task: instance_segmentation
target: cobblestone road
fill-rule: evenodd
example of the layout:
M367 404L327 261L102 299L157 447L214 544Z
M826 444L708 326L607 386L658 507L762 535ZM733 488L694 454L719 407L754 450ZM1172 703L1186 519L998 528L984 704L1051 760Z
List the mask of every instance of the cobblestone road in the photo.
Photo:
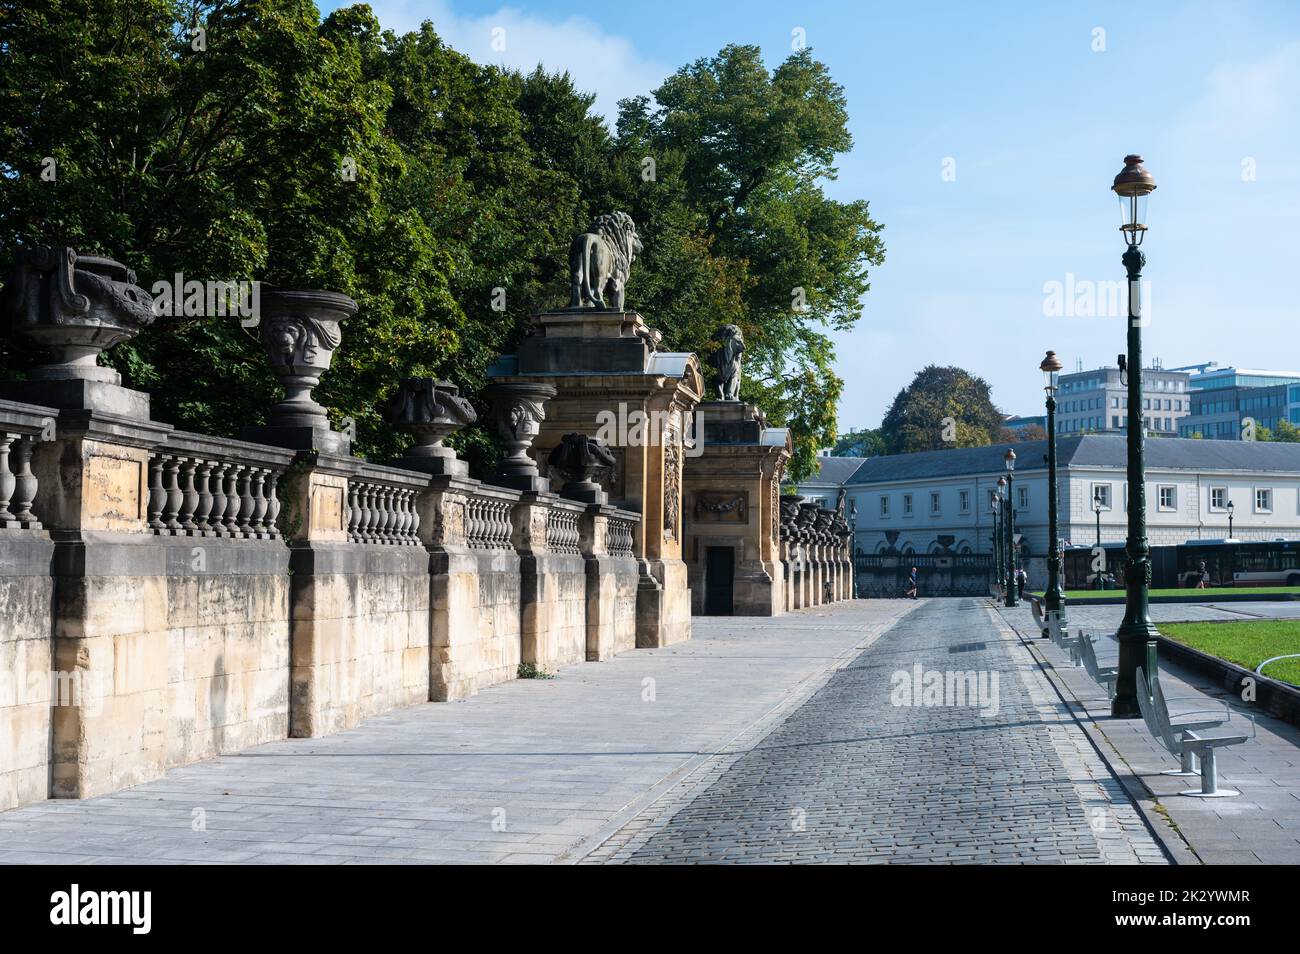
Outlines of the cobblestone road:
M1167 859L1132 804L1016 637L982 600L932 600L896 624L765 737L728 760L717 760L626 826L586 858L586 862L790 862L809 861L999 863L1166 863ZM960 700L954 691L945 701L971 705L898 705L897 687L926 679L925 673L973 672L984 692Z

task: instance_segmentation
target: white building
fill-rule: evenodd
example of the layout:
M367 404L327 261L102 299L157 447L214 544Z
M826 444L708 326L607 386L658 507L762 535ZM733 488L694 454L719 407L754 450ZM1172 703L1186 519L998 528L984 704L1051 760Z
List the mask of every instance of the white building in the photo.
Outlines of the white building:
M799 484L798 493L834 504L842 487L848 510L856 509L855 548L869 554L885 550L890 532L900 552L930 553L940 549L939 536L953 536L955 552L990 553L992 542L991 500L999 477L1005 476L1004 455L1008 448L1015 450L1014 492L1017 530L1022 533L1032 583L1043 579L1048 540L1046 441L1034 441L861 459L821 458L822 474ZM1170 438L1146 441L1146 487L1148 536L1151 546L1174 545L1197 539L1220 539L1229 536L1228 502L1233 504L1232 536L1246 540L1300 539L1300 444L1203 441ZM1061 502L1060 534L1071 545L1094 545L1098 526L1093 497L1101 499L1100 541L1123 542L1127 533L1126 437L1119 435L1083 435L1058 438L1058 473Z

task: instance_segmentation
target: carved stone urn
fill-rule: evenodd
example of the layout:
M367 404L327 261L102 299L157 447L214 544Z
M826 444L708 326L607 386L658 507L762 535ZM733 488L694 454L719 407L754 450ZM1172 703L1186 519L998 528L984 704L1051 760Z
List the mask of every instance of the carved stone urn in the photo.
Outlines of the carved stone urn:
M285 399L273 406L268 416L268 425L286 427L327 425L327 411L312 398L312 391L319 383L321 375L330 367L333 354L341 342L341 323L358 311L357 303L346 295L325 290L263 287L261 293L260 337L269 357L273 369L285 388Z
M23 254L5 286L4 311L8 314L13 330L30 337L55 354L56 362L33 369L29 375L32 380L51 381L83 380L120 384L120 375L113 369L97 365L99 353L133 337L154 321L153 298L136 283L136 274L124 265L108 257L79 254L69 247L38 245Z
M592 479L598 472L612 470L616 461L610 450L594 438L578 433L571 433L563 436L560 443L551 452L548 458L548 465L552 471L559 474L565 481L561 492L563 497L588 503L604 504L607 498L599 483Z
M477 415L469 401L459 395L459 388L453 383L432 378L407 378L383 410L385 419L409 432L417 440L394 465L429 473L456 475L468 474L467 464L456 457L455 451L441 443L444 439L476 421Z
M498 432L506 446L508 454L501 462L493 483L530 491L549 491L549 481L541 477L536 464L527 453L538 433L545 417L544 404L557 393L553 386L528 382L499 382L488 387L485 392L493 404L493 413Z

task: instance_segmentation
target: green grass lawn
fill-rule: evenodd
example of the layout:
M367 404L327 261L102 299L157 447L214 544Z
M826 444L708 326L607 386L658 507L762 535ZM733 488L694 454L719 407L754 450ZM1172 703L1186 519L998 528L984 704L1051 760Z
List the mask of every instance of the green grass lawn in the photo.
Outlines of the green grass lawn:
M1215 623L1171 623L1158 625L1161 634L1189 646L1231 662L1253 671L1263 660L1288 653L1300 653L1300 620L1271 620ZM1300 686L1300 658L1270 663L1263 675Z
M1160 596L1178 596L1202 598L1210 600L1217 596L1232 594L1241 595L1255 595L1300 594L1300 587L1275 586L1273 587L1213 587L1200 590L1189 588L1150 589L1149 595L1153 597ZM1123 598L1125 591L1121 588L1109 590L1068 590L1065 595L1068 601L1085 601L1090 599Z

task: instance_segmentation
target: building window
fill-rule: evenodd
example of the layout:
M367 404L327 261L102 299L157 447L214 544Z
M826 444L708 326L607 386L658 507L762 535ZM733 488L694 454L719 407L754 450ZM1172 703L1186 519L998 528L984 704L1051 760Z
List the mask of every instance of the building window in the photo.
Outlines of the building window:
M1024 511L1028 509L1029 505L1029 495L1028 488L1023 486L1018 488L1017 501L1017 506L1019 510Z
M938 492L930 492L930 510L931 514L939 514L941 511L941 494Z
M1108 483L1093 483L1091 500L1100 502L1102 509L1107 510L1111 509L1112 505L1111 492L1111 485Z
M1255 493L1255 511L1261 513L1272 513L1272 494L1271 489L1263 488L1256 488Z
M963 490L959 492L959 509L961 513L966 514L970 512L970 496L969 491Z
M880 496L880 517L889 517L889 498L886 496Z
M1228 489L1225 487L1215 487L1210 489L1210 509L1216 511L1221 511L1226 510L1228 499Z
M1120 426L1120 415L1112 415L1112 429L1118 429Z
M1112 409L1119 409L1119 397L1114 395L1111 399L1111 405Z
M1159 509L1163 511L1171 511L1176 509L1176 487L1167 485L1158 487L1158 501Z
M913 498L911 494L903 494L903 512L904 516L910 516L913 512Z

